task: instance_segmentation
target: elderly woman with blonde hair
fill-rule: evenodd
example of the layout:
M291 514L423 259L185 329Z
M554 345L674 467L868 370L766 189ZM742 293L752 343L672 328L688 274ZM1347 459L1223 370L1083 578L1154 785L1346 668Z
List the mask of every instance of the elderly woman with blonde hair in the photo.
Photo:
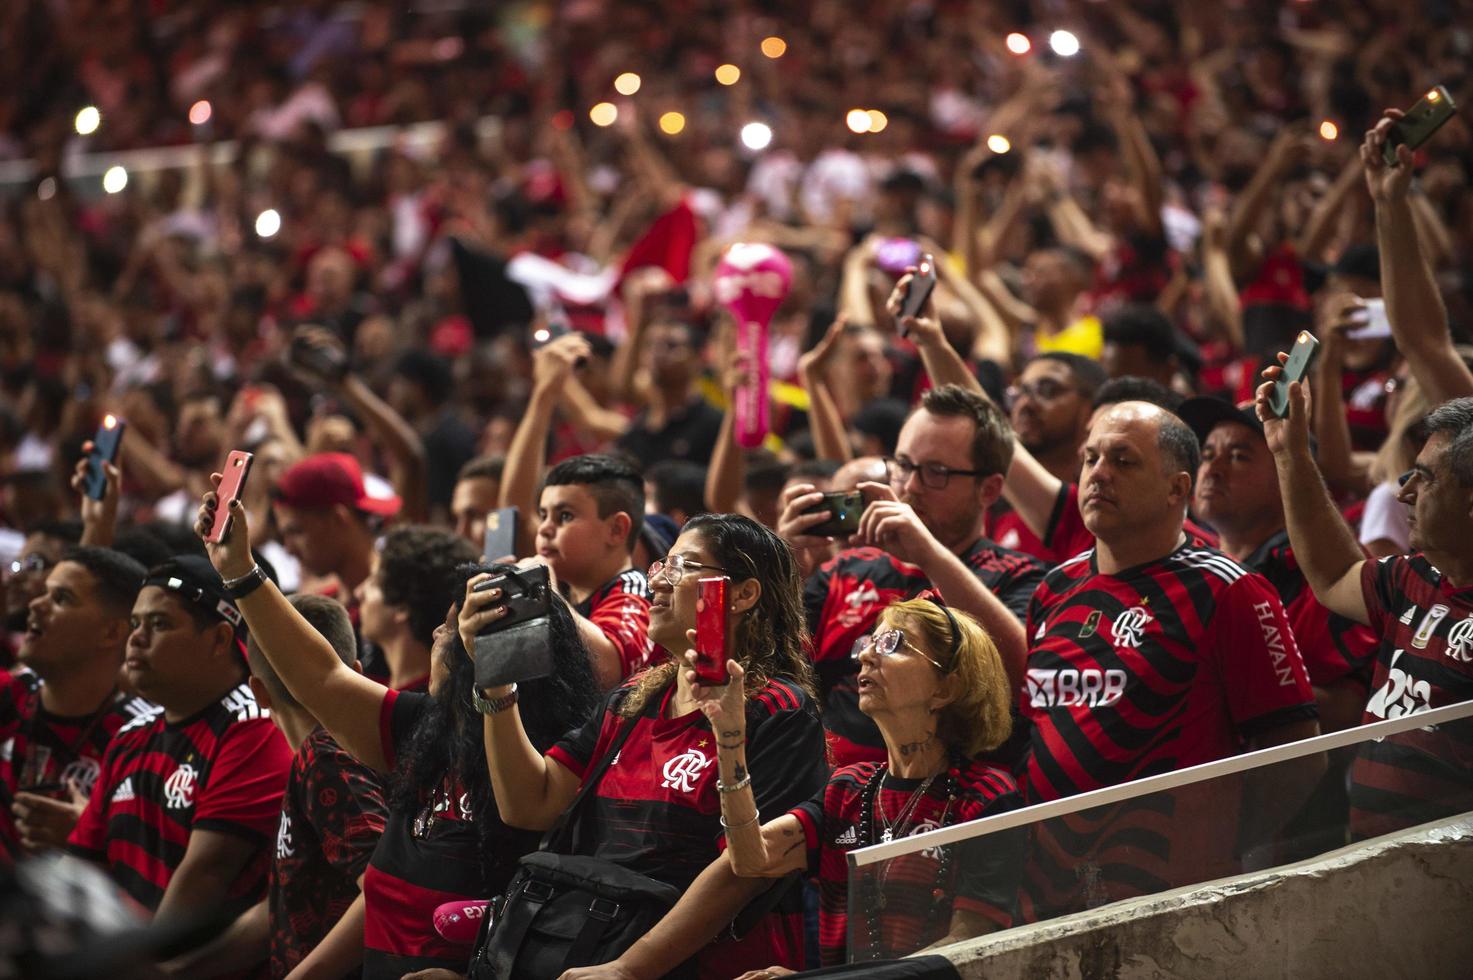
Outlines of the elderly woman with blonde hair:
M820 877L820 950L824 966L845 962L852 914L862 917L854 926L855 960L889 958L979 935L1012 925L1027 830L987 836L972 842L919 852L879 863L861 889L851 911L846 852L1015 809L1023 805L1010 772L978 760L979 755L1002 744L1010 733L1009 688L1001 658L992 639L972 617L927 597L891 603L870 635L856 648L860 709L877 723L888 749L886 763L865 762L837 769L820 796L761 826L751 796L744 727L742 669L734 662L727 664L731 684L692 688L717 736L721 805L730 862L739 876L772 877L806 869ZM745 975L750 980L787 974L775 967Z

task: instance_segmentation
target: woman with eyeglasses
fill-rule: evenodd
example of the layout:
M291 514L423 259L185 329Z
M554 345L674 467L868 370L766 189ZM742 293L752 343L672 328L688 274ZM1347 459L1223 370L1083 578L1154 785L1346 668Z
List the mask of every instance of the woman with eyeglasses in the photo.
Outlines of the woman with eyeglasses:
M487 702L502 708L485 718L486 758L503 819L517 827L546 831L558 819L626 724L635 725L579 815L591 828L582 851L675 886L683 898L642 938L613 963L568 971L564 980L685 976L723 978L776 961L798 968L803 963L801 909L795 890L738 939L729 927L739 912L771 883L738 877L721 855L722 824L716 767L717 744L722 737L699 709L689 674L670 658L612 691L602 712L543 754L524 735L512 686L481 691ZM699 578L726 575L730 655L742 671L740 716L748 753L761 772L743 787L750 805L770 817L787 812L818 791L826 779L823 730L813 700L813 676L804 651L807 635L796 563L786 544L763 525L738 515L703 515L688 522L666 556L652 565L649 637L664 650L685 650L695 626ZM464 644L473 649L474 636L505 613L492 592L468 592L459 623Z
M859 708L877 723L888 749L885 763L863 762L837 769L821 794L774 820L754 804L746 783L761 778L763 762L751 756L745 736L741 664L728 664L731 682L721 689L699 686L690 670L686 679L718 734L722 816L727 833L729 859L739 876L774 877L805 869L819 876L821 959L825 966L844 963L852 925L857 946L853 960L892 958L1011 926L1027 831L1012 831L879 862L854 896L860 904L851 911L846 855L849 851L1012 810L1023 804L1009 772L977 760L976 756L1001 744L1010 732L1009 685L994 642L972 617L926 597L888 605L873 634L857 647ZM771 967L746 974L744 980L786 975L786 968Z

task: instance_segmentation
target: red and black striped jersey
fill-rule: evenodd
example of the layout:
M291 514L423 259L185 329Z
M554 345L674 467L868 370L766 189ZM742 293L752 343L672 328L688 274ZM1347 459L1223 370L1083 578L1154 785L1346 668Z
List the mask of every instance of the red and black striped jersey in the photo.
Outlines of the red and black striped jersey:
M0 863L12 861L19 851L19 839L11 808L15 792L39 786L64 787L59 790L44 790L44 795L59 799L67 798L66 785L75 782L84 794L90 794L101 769L101 761L116 731L135 720L152 716L162 710L144 699L118 692L95 714L79 717L62 717L46 711L41 702L39 678L28 669L14 672L0 671Z
M1295 559L1286 531L1281 531L1266 541L1241 563L1249 570L1263 576L1278 594L1287 614L1291 629L1312 683L1327 686L1349 675L1357 675L1363 685L1369 678L1370 667L1379 646L1379 637L1370 628L1329 610L1316 599Z
M869 635L883 610L895 601L911 599L933 587L919 567L900 560L879 548L863 547L843 551L810 576L804 587L805 610L813 640L813 661L820 680L826 729L835 766L862 761L882 762L887 754L877 726L858 709L857 664L852 655L858 643ZM1030 556L1000 548L983 537L959 557L983 584L1022 620L1035 587L1043 580L1044 565Z
M643 714L598 784L579 819L598 829L591 844L591 854L685 890L719 854L723 845L715 737L707 718L699 709L675 718L667 717L674 685L660 696L658 715ZM826 780L822 726L813 702L797 684L777 679L747 699L747 754L754 798L764 821L783 814L818 793ZM802 968L801 905L785 905L736 941L726 934L697 955L702 977L729 977L775 964ZM582 778L603 757L626 721L616 713L637 679L610 693L602 713L555 744L547 756Z
M1060 488L1042 539L1047 552L1043 559L1052 563L1062 562L1095 547L1095 538L1085 525L1079 507L1079 487L1077 483L1065 483ZM1211 529L1202 526L1188 516L1184 523L1184 528L1188 535L1211 547L1217 547L1218 537Z
M227 890L227 902L245 907L264 896L273 838L293 753L246 685L241 684L200 712L178 723L170 723L160 713L120 728L108 750L89 802L69 841L78 852L108 865L121 887L149 910L157 907L184 856L194 829L224 832L259 843L258 851Z
M650 593L648 582L643 572L631 569L620 573L573 608L577 613L593 622L617 648L621 665L621 677L627 678L650 665L655 646L648 636Z
M504 826L496 812L484 816L497 824L489 837L498 842L496 853L489 856L492 869L488 879L481 853L481 835L470 800L455 775L445 773L419 813L407 813L396 807L389 808L383 832L365 873L364 978L397 978L409 973L438 967L461 972L473 953L473 944L449 941L434 928L433 913L442 903L484 901L504 891L522 855L536 849L541 835ZM380 738L390 771L430 705L430 695L386 690L380 713Z
M285 977L321 941L360 894L358 882L383 831L386 812L379 777L343 749L324 728L318 727L304 739L293 758L283 798L268 891L271 977Z
M1031 645L1021 711L1033 723L1019 778L1028 802L1046 801L1238 754L1252 736L1317 714L1311 687L1280 601L1266 580L1191 538L1167 556L1113 575L1100 574L1091 550L1052 570L1034 598L1027 625ZM1208 869L1230 869L1235 841L1220 828L1236 826L1237 798L1220 790L1195 820L1187 794L1160 794L1124 805L1050 821L1038 827L1024 908L1029 915L1056 914L1203 878ZM1202 827L1210 827L1217 840L1202 838Z
M1010 772L970 760L937 780L911 805L925 781L878 774L881 765L869 761L837 769L821 795L793 810L805 832L810 871L818 876L820 893L819 935L822 965L829 966L847 962L851 894L847 852L881 841L884 827L891 827L898 839L1020 808L1023 802ZM980 914L1002 929L1013 925L1028 831L1026 827L953 845L944 862L947 881L940 881L944 857L936 848L872 865L853 894L861 941L868 942L869 913L882 912L872 920L879 932L879 945L860 958L901 957L933 943L948 933L954 907ZM863 826L865 792L873 792L878 826ZM876 777L883 780L877 788L869 785ZM948 803L955 781L955 798Z
M1375 665L1364 722L1397 718L1473 699L1473 587L1456 588L1421 554L1368 561L1362 565L1361 588L1372 628L1383 640ZM1473 809L1473 724L1466 720L1412 731L1362 745L1351 770L1351 830L1357 840L1380 835Z

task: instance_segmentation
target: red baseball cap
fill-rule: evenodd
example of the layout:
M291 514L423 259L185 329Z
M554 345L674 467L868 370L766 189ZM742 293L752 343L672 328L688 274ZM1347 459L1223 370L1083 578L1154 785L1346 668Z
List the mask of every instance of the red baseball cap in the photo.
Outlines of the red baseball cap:
M347 453L327 452L310 456L289 467L279 479L275 491L275 499L286 506L307 509L322 509L340 505L363 512L388 517L397 514L403 502L384 481L375 480L371 490L357 458Z

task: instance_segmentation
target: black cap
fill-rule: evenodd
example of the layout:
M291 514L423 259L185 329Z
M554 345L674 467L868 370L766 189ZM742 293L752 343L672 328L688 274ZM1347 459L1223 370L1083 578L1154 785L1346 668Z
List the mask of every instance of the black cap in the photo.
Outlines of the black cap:
M243 618L234 602L225 590L223 579L206 557L186 554L174 557L149 570L144 586L156 586L175 593L191 604L240 631L243 626Z
M1193 431L1200 443L1205 443L1213 428L1223 422L1234 422L1247 426L1260 435L1264 436L1264 427L1252 407L1237 407L1223 399L1198 395L1183 402L1175 412Z

